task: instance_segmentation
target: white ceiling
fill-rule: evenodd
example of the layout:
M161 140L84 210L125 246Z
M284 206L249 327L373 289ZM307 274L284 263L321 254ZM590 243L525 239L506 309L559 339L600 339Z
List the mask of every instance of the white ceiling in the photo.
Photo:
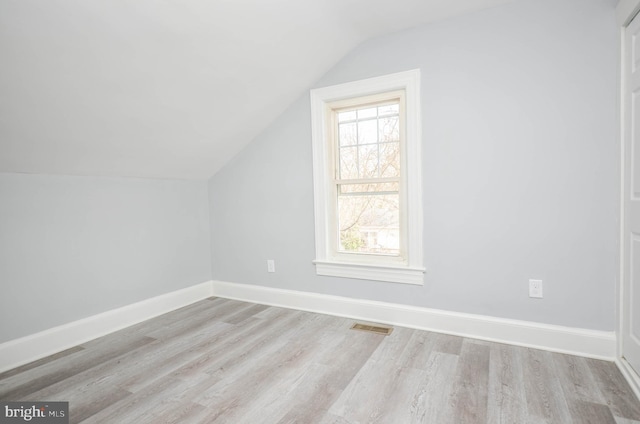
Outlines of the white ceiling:
M202 179L211 176L350 50L368 38L512 1L506 0L159 0L0 0L0 172L123 176L161 178Z

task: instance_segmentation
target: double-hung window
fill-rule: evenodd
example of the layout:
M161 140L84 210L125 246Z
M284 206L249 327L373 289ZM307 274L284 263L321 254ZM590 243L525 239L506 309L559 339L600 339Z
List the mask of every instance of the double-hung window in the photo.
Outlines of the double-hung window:
M316 268L319 275L419 284L423 283L422 224L419 88L419 71L415 70L345 84L311 90L314 167L314 185L316 240Z

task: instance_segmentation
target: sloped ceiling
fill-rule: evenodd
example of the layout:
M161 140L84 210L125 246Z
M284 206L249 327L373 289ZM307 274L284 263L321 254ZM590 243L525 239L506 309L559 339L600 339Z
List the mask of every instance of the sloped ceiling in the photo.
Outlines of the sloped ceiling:
M461 14L513 1L509 0L275 0L0 0L0 172L200 179L210 177L352 48L369 38Z

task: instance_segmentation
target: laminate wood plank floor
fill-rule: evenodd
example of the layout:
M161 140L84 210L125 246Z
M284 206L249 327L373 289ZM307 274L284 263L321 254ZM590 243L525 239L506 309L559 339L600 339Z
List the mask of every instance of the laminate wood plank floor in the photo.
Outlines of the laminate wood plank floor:
M210 298L51 356L0 374L0 399L7 401L69 401L71 423L197 423L298 423L343 424L347 423L522 424L640 424L640 404L614 363L398 327L388 336L349 329L354 320L218 298Z

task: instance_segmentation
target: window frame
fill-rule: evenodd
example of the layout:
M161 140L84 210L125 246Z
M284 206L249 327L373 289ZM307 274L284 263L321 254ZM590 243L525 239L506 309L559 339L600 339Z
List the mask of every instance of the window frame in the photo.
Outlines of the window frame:
M416 69L408 71L310 90L313 161L316 258L313 262L319 275L423 285L425 270L423 264L422 164L421 153L420 70ZM404 113L404 143L401 147L401 191L400 195L401 213L401 233L404 237L401 260L395 256L338 252L334 231L337 220L336 199L336 181L334 173L335 148L334 137L335 125L332 121L334 114L333 110L362 98L382 96L398 91L404 92L404 105L400 106Z

